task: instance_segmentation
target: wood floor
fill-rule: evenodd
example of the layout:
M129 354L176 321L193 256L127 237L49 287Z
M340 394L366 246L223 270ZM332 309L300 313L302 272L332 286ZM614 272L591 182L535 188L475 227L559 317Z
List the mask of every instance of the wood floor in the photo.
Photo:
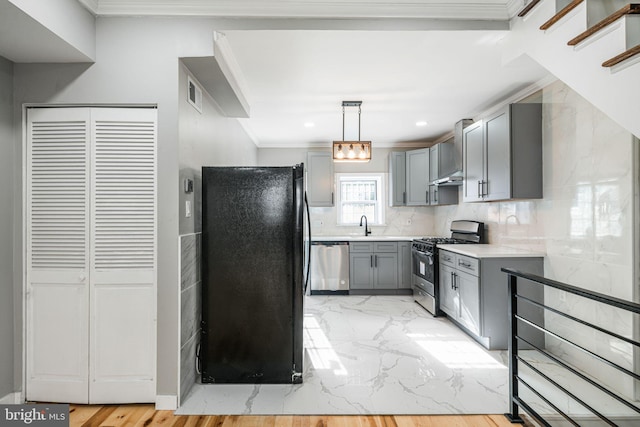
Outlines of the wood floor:
M503 415L433 416L284 416L217 416L213 415L195 416L182 416L174 415L172 411L156 411L152 405L70 405L70 426L105 427L150 427L154 426L193 427L197 426L206 427L226 427L231 426L254 427L388 427L503 427L512 426Z

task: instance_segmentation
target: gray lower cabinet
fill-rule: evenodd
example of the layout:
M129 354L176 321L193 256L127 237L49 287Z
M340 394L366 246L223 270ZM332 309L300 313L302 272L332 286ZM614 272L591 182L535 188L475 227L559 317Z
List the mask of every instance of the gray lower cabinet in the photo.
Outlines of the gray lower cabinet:
M475 258L447 251L441 250L439 254L439 278L440 308L454 322L486 348L492 350L503 350L508 348L509 328L507 276L500 268L511 268L543 276L543 257L505 257ZM544 315L540 309L521 300L517 309L540 325L544 326ZM542 287L534 285L518 288L528 298L542 303L544 299ZM539 346L544 346L544 336L538 331L532 329L521 332L526 339Z
M401 285L401 280L399 256L399 242L371 242L350 242L350 294L398 294L402 289L406 290L410 289L410 285Z
M480 287L478 273L478 264L477 260L466 256L444 251L440 252L440 307L450 318L463 326L473 334L478 335L480 331L480 304L479 297Z

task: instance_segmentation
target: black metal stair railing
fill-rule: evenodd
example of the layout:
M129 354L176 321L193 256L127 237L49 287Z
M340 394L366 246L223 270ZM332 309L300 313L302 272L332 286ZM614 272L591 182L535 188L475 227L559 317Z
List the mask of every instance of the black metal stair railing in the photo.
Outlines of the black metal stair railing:
M546 419L540 412L534 409L531 401L527 402L519 391L521 385L555 412L554 416L565 424L580 426L584 421L560 407L552 401L551 394L555 395L559 392L576 402L590 413L586 418L594 420L599 425L617 426L621 421L596 409L593 405L580 398L576 392L535 366L520 353L523 348L540 355L557 367L569 373L592 386L612 400L629 409L632 416L626 416L621 424L640 425L640 406L637 401L625 398L594 377L582 372L562 357L547 350L544 344L546 338L550 337L586 356L610 368L627 378L640 382L640 375L616 363L588 348L527 318L523 306L533 307L545 313L552 313L631 346L633 355L640 347L640 342L555 308L542 301L536 301L519 292L518 279L524 279L526 286L542 286L546 289L553 288L593 301L598 305L613 307L633 315L640 315L640 305L632 302L590 291L542 277L503 267L508 279L510 329L509 352L509 377L510 381L509 402L510 413L504 415L513 423L524 423L519 412L521 408L543 426L552 426L550 419ZM519 368L523 366L536 375L545 387L537 387L519 374ZM542 340L528 338L533 330ZM528 333L523 333L526 328Z

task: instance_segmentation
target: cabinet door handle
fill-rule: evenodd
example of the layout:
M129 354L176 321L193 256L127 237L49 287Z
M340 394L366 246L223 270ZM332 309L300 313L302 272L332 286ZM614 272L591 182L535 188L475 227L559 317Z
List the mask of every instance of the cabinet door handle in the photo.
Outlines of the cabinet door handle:
M484 181L483 179L482 184L482 197L484 197L488 195L488 181ZM485 190L486 188L486 192Z
M370 255L370 263L372 269L374 267L373 260L373 255Z
M426 204L429 204L430 202L429 194L429 190L426 190L425 201L426 199Z
M480 198L482 196L481 191L482 191L481 188L481 182L483 182L479 180L477 183L477 197Z
M473 266L469 263L464 262L461 260L459 260L458 265L468 269L469 269Z
M451 289L454 289L454 273L452 272L450 273L451 277L451 286L450 284Z
M406 192L403 192L403 204L406 204Z
M333 206L334 202L334 192L332 192L331 195L331 203Z
M377 263L378 257L376 254L374 257L375 260L375 264L374 264L377 269Z

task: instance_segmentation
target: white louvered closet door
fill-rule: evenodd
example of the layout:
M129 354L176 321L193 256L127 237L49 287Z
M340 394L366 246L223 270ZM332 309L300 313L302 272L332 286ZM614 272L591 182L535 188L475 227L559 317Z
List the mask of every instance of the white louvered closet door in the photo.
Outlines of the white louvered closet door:
M27 342L27 400L40 401L58 401L76 403L88 403L88 377L89 227L89 142L90 138L89 109L35 109L28 112L27 135L27 204L26 208L27 228L27 282L26 286Z
M156 161L156 109L92 109L92 135L94 139L92 159L91 247L90 332L90 402L97 403L155 402L156 356Z
M89 403L153 402L155 398L156 343L156 109L96 108L50 108L28 110L28 210L27 373L27 398L31 400Z

